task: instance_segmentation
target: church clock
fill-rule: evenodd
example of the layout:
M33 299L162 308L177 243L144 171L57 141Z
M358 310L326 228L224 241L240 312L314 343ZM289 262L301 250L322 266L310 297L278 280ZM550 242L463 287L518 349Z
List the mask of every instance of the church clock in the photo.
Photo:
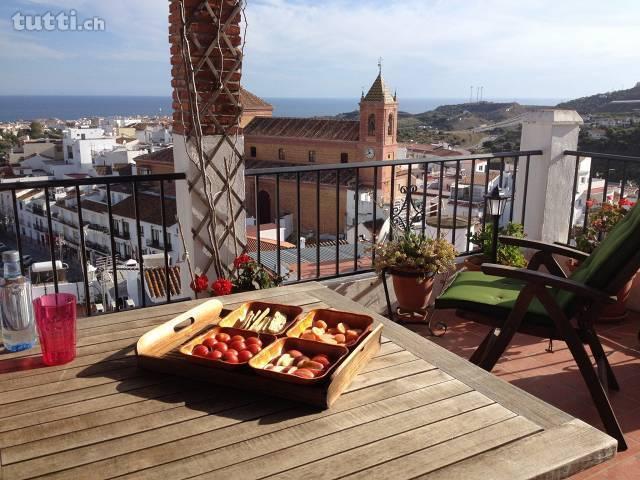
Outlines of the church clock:
M370 160L374 159L375 155L375 150L372 148L370 147L365 150L365 154L366 158Z

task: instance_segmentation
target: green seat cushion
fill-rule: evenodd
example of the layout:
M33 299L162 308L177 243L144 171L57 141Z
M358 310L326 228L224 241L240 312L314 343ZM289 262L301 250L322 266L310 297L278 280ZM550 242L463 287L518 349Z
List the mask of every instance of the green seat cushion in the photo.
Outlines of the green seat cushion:
M502 319L506 318L514 307L517 298L525 284L521 281L500 277L487 275L481 272L464 271L458 273L450 285L435 301L435 308L440 309L453 308L467 310L492 316ZM531 302L525 321L551 326L552 322L542 304L537 299Z
M439 309L457 308L502 318L506 318L512 309L521 290L525 284L523 282L506 278L487 275L481 272L468 272L464 271L457 274L450 286L436 299L435 307ZM636 205L612 230L600 244L598 248L574 271L570 278L575 281L611 293L608 289L618 273L631 261L640 248L640 205ZM552 322L542 304L536 298L529 306L525 321L551 326ZM575 295L568 292L549 288L549 292L553 295L561 308L568 316L572 316L576 309Z

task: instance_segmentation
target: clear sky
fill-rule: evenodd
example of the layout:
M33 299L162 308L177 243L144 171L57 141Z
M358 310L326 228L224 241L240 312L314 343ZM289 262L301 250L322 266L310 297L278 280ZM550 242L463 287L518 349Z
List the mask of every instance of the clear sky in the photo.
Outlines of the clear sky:
M354 97L375 78L378 57L383 57L385 78L403 97L467 97L470 85L483 85L486 98L569 98L633 86L640 78L640 0L248 0L246 45L243 84L259 95L267 97ZM0 5L0 94L170 95L167 0L1 0ZM13 15L67 11L75 9L79 19L98 17L105 22L104 32L22 31L14 29Z

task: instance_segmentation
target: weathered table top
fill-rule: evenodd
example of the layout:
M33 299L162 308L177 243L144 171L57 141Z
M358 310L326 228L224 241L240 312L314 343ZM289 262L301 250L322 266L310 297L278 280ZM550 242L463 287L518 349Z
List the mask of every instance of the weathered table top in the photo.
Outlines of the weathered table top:
M330 410L320 411L287 401L138 370L133 346L142 334L197 303L189 302L78 320L78 357L72 364L44 368L37 351L0 355L0 451L2 479L22 479L43 476L54 478L212 478L364 478L511 479L528 478L562 478L612 457L617 443L612 438L487 373L430 342L374 314L385 326L383 348ZM315 283L224 297L226 308L250 299L261 298L313 308L324 306L361 312L366 309Z

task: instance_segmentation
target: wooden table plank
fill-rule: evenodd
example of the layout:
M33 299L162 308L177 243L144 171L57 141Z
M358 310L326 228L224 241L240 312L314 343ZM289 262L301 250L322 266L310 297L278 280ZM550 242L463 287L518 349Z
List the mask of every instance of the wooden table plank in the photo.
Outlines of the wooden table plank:
M374 314L374 318L385 325L382 347L331 410L320 411L303 405L219 387L203 386L198 382L138 370L134 365L133 346L141 334L202 302L192 301L79 320L78 358L66 366L43 367L37 350L0 356L0 418L0 475L4 478L104 478L120 476L127 478L250 478L270 476L277 478L395 477L473 478L495 473L494 478L560 478L613 456L615 440L505 383L417 335ZM323 306L362 312L364 308L327 289L311 283L224 297L226 309L254 299L301 305L305 311ZM564 453L561 448L566 441L572 444Z
M429 476L429 480L466 480L472 478L479 478L486 471L487 465L491 465L491 480L510 480L519 476L540 479L549 479L564 478L596 465L615 453L616 443L612 438L608 449L595 455L592 453L600 447L602 439L595 430L579 420L574 420L555 429L542 432L522 440L471 458Z
M194 478L240 478L244 475L250 479L270 475L323 458L332 475L338 476L334 471L337 462L340 462L339 453L346 451L356 451L363 443L372 442L408 432L410 433L422 427L490 405L493 401L475 391L458 396L461 384L454 381L457 388L454 396L433 403L421 401L420 396L411 404L413 408L385 417L378 414L375 410L359 424L354 422L347 431L340 428L334 428L306 437L297 430L281 432L288 435L260 437L239 445L237 450L232 448L212 453L211 457L216 460L208 465L213 469L218 468L226 463L231 463L236 465L218 470L209 471ZM425 391L424 396L448 388L449 384L442 384L435 388L430 388ZM405 408L401 399L393 398L391 404L395 408ZM247 456L253 460L237 463ZM377 411L378 405L374 404L364 408L374 407ZM441 398L440 394L434 398Z
M401 451L403 456L384 462L384 468L380 468L376 465L343 478L358 479L385 480L389 478L404 479L416 478L420 475L426 475L438 469L519 439L524 438L541 430L540 427L520 416L501 419L501 414L507 410L497 405L480 410L474 415L470 412L463 423L462 416L449 420L446 428L423 430L405 438L400 442L389 443L384 450L375 450L381 454L398 455ZM491 478L492 466L487 464L485 471L486 478ZM488 412L490 408L496 409L490 416Z
M148 448L142 451L136 451L117 457L111 458L82 467L76 468L54 476L54 478L80 478L93 474L101 478L123 475L175 461L186 462L191 457L231 444L249 440L255 437L257 427L264 434L279 430L327 416L339 414L348 410L441 383L452 381L451 377L437 370L430 371L346 394L341 399L332 410L318 411L309 407L299 405L292 409L228 427L224 431L224 435L219 431L213 431ZM464 391L469 391L467 386Z

